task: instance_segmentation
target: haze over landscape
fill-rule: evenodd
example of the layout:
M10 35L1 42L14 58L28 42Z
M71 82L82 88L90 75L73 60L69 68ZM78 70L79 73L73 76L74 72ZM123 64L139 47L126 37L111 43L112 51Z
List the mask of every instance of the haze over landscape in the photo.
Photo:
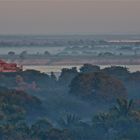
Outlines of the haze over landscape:
M110 34L140 34L140 27L139 29L140 21L139 15L140 11L140 1L122 0L123 1L117 0L87 0L89 1L81 0L45 0L41 1L33 0L0 0L0 34L48 34L46 35L53 34Z
M140 20L139 16L140 10L140 0L47 0L0 0L0 140L140 140Z

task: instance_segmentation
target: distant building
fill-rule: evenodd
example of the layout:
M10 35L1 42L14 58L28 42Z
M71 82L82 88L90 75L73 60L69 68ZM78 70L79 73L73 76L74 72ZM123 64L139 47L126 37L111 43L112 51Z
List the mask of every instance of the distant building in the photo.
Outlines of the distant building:
M0 72L15 72L22 71L22 66L19 66L15 63L8 63L2 60L0 60Z

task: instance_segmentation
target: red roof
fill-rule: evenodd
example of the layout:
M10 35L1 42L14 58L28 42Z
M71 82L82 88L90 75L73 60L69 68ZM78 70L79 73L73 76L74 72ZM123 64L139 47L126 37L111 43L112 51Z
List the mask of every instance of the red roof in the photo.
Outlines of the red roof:
M1 60L0 61L0 72L15 72L19 70L23 70L19 67L18 67L16 63L6 63L5 61Z
M0 64L6 64L6 62L2 60L0 60Z

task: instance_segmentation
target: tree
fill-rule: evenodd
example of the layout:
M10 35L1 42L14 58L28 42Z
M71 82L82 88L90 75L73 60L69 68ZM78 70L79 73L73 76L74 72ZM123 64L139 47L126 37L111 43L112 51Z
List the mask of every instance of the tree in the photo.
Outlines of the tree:
M45 119L38 120L38 121L31 126L31 135L34 139L34 136L36 138L37 137L42 139L45 140L47 136L47 132L52 128L53 128L52 124L48 121L49 120L45 118Z
M59 84L64 85L62 86L67 88L71 82L74 77L78 74L78 71L77 71L76 67L74 67L70 69L64 68L62 70L61 75L60 75L58 80Z
M57 80L57 79L54 73L55 72L51 72L51 76L50 74L51 80L53 80L55 83Z
M124 98L118 98L117 101L117 105L113 107L112 111L118 116L122 116L126 117L130 115L132 112L132 110L134 106L134 104L133 100L128 100Z
M65 116L61 118L59 122L62 127L65 128L69 128L74 126L80 123L81 121L81 120L77 115L73 114L66 114Z
M126 89L125 88L121 81L106 74L99 72L97 72L95 73L78 74L72 81L70 85L70 94L72 94L80 97L84 99L92 100L97 101L97 100L108 101L112 101L119 97L126 97L127 95Z
M89 64L84 64L80 69L81 74L82 73L86 73L99 72L100 71L100 67L98 66L93 65Z
M15 52L13 51L9 51L8 54L10 56L14 56L15 54Z
M8 54L9 56L11 61L14 61L15 59L15 52L13 51L9 51Z
M126 67L118 66L113 66L105 68L102 70L102 71L107 74L114 76L120 79L123 79L123 77L127 77L129 74L129 72L127 68Z
M21 62L25 59L27 55L27 51L22 51L19 56Z
M47 51L45 51L44 54L46 56L50 56L51 54Z

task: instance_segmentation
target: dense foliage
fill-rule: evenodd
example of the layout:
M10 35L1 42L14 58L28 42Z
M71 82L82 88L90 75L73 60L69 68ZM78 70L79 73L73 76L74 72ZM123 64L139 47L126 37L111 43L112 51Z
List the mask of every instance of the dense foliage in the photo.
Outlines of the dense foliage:
M101 72L93 72L95 73L80 74L75 77L72 81L70 87L70 93L85 98L92 100L92 99L95 100L99 99L106 100L112 100L118 97L124 97L128 94L126 94L126 90L121 81L112 77Z
M75 68L67 69L63 69L59 77L56 77L53 71L50 75L33 70L29 70L15 73L0 73L0 140L140 140L140 96L139 94L140 72L131 73L125 68L116 66L100 69L100 67L86 64L81 67L80 72Z
M15 113L18 117L17 116L16 121L9 121L9 118L5 121L3 117L1 117L0 122L0 139L3 140L17 140L15 139L22 140L94 140L94 139L98 140L102 139L103 140L125 140L123 139L132 140L139 140L140 138L139 129L140 131L140 112L137 108L136 110L133 100L127 100L123 98L119 98L121 99L117 99L117 103L111 108L106 112L97 114L93 116L90 120L86 121L73 114L67 114L58 119L56 123L55 124L45 118L40 119L30 125L29 125L23 117L21 120L20 114L19 112ZM3 111L1 107L0 109L1 113ZM11 117L12 113L8 115Z

